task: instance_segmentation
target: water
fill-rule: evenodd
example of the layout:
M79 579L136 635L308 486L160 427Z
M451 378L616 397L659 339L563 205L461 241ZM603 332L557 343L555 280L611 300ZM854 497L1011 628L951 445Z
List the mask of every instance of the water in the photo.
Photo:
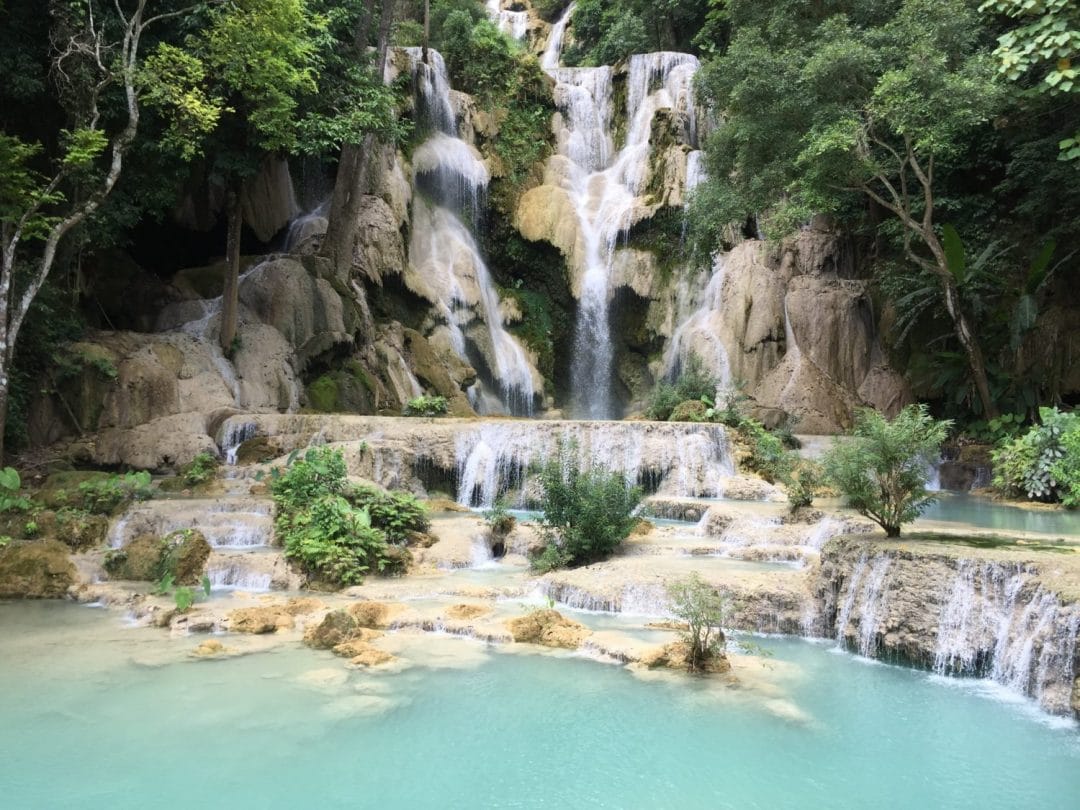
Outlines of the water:
M613 143L613 73L610 67L586 68L558 68L558 54L568 13L554 28L542 63L556 81L555 100L562 114L563 129L558 134L559 152L569 163L565 175L560 180L578 216L579 240L571 258L576 270L579 304L576 320L571 377L578 398L573 407L578 416L589 419L607 419L619 416L613 393L615 381L615 347L611 333L610 308L613 291L611 278L618 239L626 234L647 203L644 199L652 155L650 138L654 116L660 109L669 109L679 115L686 143L697 142L697 118L692 95L692 83L699 61L692 55L666 52L637 55L630 58L626 107L627 132L624 144L616 154Z
M974 527L1011 532L1029 532L1064 537L1080 537L1080 511L1067 511L1059 509L1031 509L996 503L975 495L943 492L938 494L938 500L925 511L916 525L931 523L962 523Z
M486 7L489 15L499 28L517 41L523 40L527 35L529 19L527 11L513 11L501 9L501 0L487 0Z
M430 196L432 203L418 198L414 205L408 261L414 270L411 283L419 293L433 302L435 314L449 330L451 346L461 359L475 367L483 381L490 384L493 396L485 398L482 391L474 392L473 400L485 412L531 415L536 404L539 376L522 344L506 329L499 296L473 233L481 221L490 174L475 147L460 138L451 98L451 88L442 55L429 50L430 65L423 62L420 49L406 49L411 61L421 116L433 132L413 153L414 184Z
M552 27L546 47L541 58L541 65L544 70L551 71L559 66L566 29L572 17L576 7L576 3L571 3Z
M706 682L679 678L639 679L614 666L574 657L504 655L467 640L444 639L442 654L398 675L346 671L341 660L294 646L220 661L196 662L183 657L198 639L166 639L160 630L120 629L114 618L76 606L27 604L0 607L0 772L6 806L14 808L184 808L196 806L250 808L664 807L789 808L1073 808L1080 785L1080 746L1074 724L1041 722L1025 704L1000 702L975 682L953 682L890 666L868 666L810 643L764 639L776 657L760 672L783 686L773 697L749 690L710 689Z

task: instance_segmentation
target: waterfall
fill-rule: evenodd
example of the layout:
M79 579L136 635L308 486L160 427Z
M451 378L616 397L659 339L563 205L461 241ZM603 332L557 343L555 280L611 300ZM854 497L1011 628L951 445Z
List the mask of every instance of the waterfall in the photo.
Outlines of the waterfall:
M1072 682L1077 629L1080 625L1080 606L1062 606L1057 596L1033 581L1035 572L1023 566L976 560L962 560L959 564L948 596L941 609L932 668L939 674L985 676L1011 690L1041 698L1050 681Z
M459 137L447 72L441 55L429 49L429 63L424 64L419 48L408 48L421 114L433 129L431 136L413 153L413 169L416 185L427 193L432 202L418 197L414 202L409 259L419 291L435 303L435 312L448 328L452 348L462 360L476 367L481 379L488 378L498 393L499 411L531 416L537 395L533 366L522 344L507 331L499 297L471 228L479 226L490 175L475 147ZM485 397L486 387L482 382L471 397L485 412L492 409L491 397Z
M558 68L556 54L566 16L553 30L544 64L556 82L555 100L562 113L563 130L558 133L559 152L571 165L560 182L566 191L578 217L580 237L574 259L579 276L579 306L576 322L571 377L579 401L574 405L580 415L594 420L618 416L611 392L614 384L614 348L610 324L611 276L617 240L629 230L645 203L642 199L649 173L651 152L650 140L653 118L660 109L671 109L681 116L689 144L696 140L697 120L692 94L692 81L699 63L693 55L664 52L631 56L627 81L627 137L620 151L613 155L612 132L613 73L610 68Z
M218 445L228 465L232 466L237 463L237 452L243 443L257 436L259 428L258 424L240 417L229 417L222 425L219 431Z
M837 641L837 646L841 648L844 646L844 640L851 616L855 606L859 586L866 568L867 562L866 555L863 554L853 569L847 581L847 590L844 602L838 614L835 626L835 637Z
M541 67L546 71L550 71L558 67L560 61L566 29L575 11L576 3L571 3L552 27L545 50L541 59Z
M722 390L730 389L732 385L732 376L728 351L714 321L722 308L726 277L726 256L718 253L714 260L713 271L698 301L688 316L682 318L667 346L664 363L665 372L670 376L675 376L679 367L691 353L697 354L718 379ZM676 308L682 315L683 307Z
M270 591L273 577L272 573L248 569L241 558L229 558L219 562L212 559L208 564L206 574L213 590L238 590L260 592Z
M668 424L652 426L646 431L636 424L603 422L563 423L541 431L528 423L505 422L487 424L455 435L455 448L459 501L462 505L489 507L508 490L521 486L530 467L552 457L560 443L574 447L579 468L599 467L622 474L629 486L645 481L656 483L664 494L681 497L722 496L726 478L735 473L726 429L716 425Z
M285 253L296 253L310 239L317 236L321 237L325 234L327 226L327 218L331 202L330 198L327 198L313 209L295 218L290 222L285 241L284 249Z
M489 15L499 28L517 41L523 40L527 34L529 20L527 11L512 11L502 10L500 0L488 0L486 7Z

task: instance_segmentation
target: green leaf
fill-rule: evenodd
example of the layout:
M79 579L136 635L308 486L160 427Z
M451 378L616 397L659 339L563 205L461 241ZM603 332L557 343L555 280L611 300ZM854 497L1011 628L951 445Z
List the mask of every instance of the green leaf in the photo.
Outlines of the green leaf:
M958 285L962 286L966 280L967 273L965 251L961 238L953 225L947 223L943 227L943 243L948 268L955 278Z

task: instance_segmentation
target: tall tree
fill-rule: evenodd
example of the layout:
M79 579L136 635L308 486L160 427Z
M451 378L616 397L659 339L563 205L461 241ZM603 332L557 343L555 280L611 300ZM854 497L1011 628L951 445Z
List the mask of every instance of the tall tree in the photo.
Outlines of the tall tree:
M12 363L24 319L53 269L65 239L99 209L115 188L123 171L125 156L137 137L140 120L140 97L138 75L142 62L141 50L147 29L159 22L186 14L186 9L147 15L148 0L110 4L79 0L54 10L52 69L69 119L68 128L59 133L60 150L50 161L43 145L0 131L0 362L0 453L2 457ZM114 122L105 110L118 100L120 113Z
M745 0L731 0L730 9L734 32L729 51L709 64L701 81L702 96L726 117L709 146L710 175L728 186L702 195L726 221L742 221L748 214L769 211L774 232L790 230L816 213L842 214L860 199L868 199L889 215L908 261L934 275L985 416L998 413L978 335L963 302L942 241L939 218L940 172L961 155L967 138L999 111L1003 97L973 9L964 0L904 0L886 3L855 0L822 2L807 12L800 4L762 5Z

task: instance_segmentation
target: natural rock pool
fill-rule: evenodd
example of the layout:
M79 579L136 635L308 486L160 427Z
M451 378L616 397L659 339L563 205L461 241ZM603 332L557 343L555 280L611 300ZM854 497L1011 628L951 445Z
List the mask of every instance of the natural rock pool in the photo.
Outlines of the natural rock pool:
M757 638L774 656L764 664L766 687L737 689L673 676L644 676L572 654L517 654L469 640L427 635L398 652L414 666L393 672L349 671L334 657L292 644L269 646L259 638L234 640L251 654L207 662L188 657L196 640L124 624L118 614L69 604L6 604L0 614L0 770L5 808L343 807L414 808L484 807L979 808L1074 808L1080 791L1080 736L1073 721L1049 717L979 681L938 678L922 672L868 662L823 645L787 639Z

